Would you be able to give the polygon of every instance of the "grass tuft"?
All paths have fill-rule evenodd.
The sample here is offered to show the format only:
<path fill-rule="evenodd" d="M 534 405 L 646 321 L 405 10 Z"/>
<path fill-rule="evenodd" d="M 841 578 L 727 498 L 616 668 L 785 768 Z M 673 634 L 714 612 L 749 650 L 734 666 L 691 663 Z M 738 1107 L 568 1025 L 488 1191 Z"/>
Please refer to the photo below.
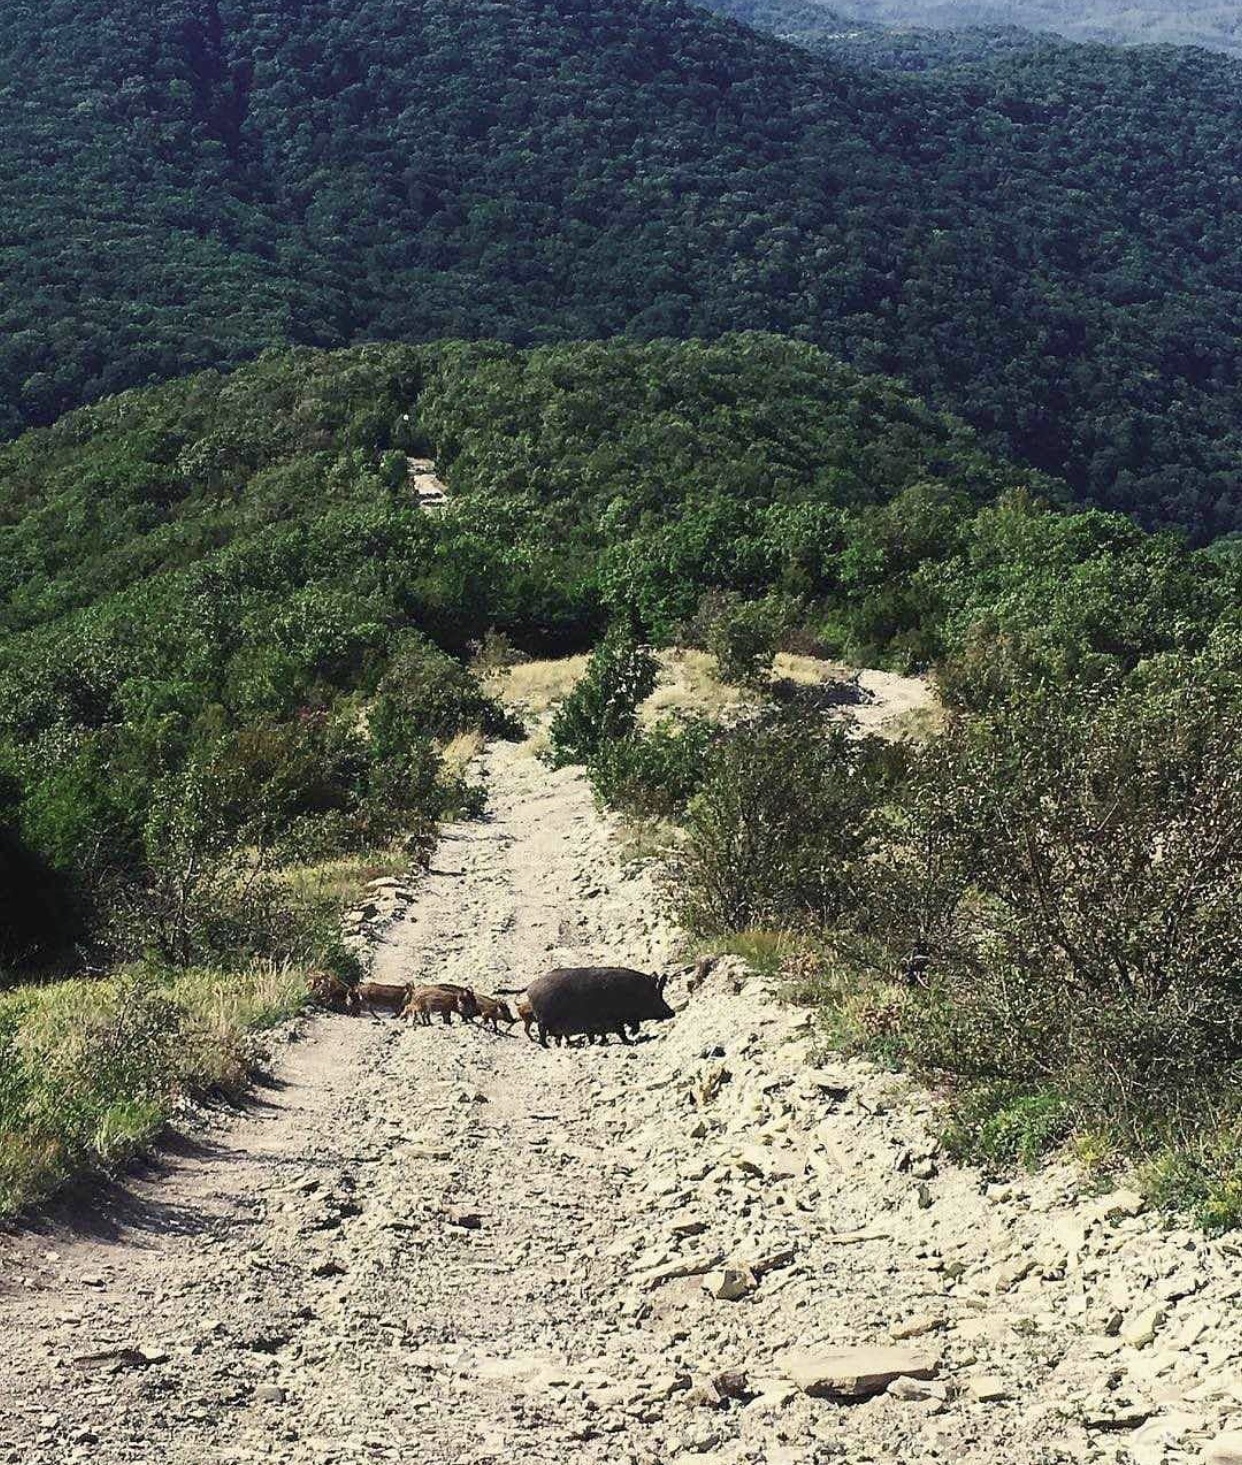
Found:
<path fill-rule="evenodd" d="M 306 1002 L 306 972 L 296 966 L 261 963 L 240 974 L 203 969 L 173 974 L 137 967 L 106 981 L 69 980 L 43 986 L 18 988 L 0 998 L 0 1215 L 10 1215 L 51 1195 L 62 1183 L 85 1172 L 114 1170 L 150 1144 L 186 1100 L 236 1095 L 243 1090 L 263 1052 L 257 1035 L 296 1014 Z"/>

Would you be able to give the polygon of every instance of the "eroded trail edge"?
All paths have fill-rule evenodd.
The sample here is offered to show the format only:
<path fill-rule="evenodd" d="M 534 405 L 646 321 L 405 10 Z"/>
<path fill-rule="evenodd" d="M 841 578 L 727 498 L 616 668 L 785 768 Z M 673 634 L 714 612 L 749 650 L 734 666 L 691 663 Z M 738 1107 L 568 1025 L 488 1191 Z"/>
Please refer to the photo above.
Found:
<path fill-rule="evenodd" d="M 0 1244 L 0 1321 L 11 1355 L 0 1377 L 0 1459 L 39 1465 L 69 1461 L 506 1462 L 761 1462 L 814 1465 L 826 1460 L 1023 1462 L 1190 1459 L 1242 1421 L 1242 1262 L 1234 1245 L 1160 1228 L 1128 1191 L 1083 1200 L 1057 1171 L 997 1187 L 942 1162 L 925 1130 L 926 1108 L 895 1079 L 855 1062 L 813 1066 L 810 1021 L 727 960 L 698 993 L 672 992 L 682 1015 L 636 1046 L 544 1051 L 517 1035 L 323 1017 L 283 1054 L 276 1080 L 250 1112 L 194 1139 L 72 1216 Z M 386 933 L 375 975 L 515 988 L 552 963 L 605 960 L 658 968 L 677 951 L 645 868 L 624 864 L 579 775 L 546 770 L 525 748 L 501 744 L 486 755 L 493 816 L 450 831 L 408 914 Z"/>

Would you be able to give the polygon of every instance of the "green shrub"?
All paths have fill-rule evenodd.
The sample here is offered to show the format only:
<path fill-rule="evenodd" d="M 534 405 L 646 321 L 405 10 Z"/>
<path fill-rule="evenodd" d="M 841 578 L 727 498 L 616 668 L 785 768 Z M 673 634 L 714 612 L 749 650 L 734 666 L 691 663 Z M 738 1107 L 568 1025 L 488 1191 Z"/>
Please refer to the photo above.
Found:
<path fill-rule="evenodd" d="M 604 744 L 629 738 L 636 728 L 638 707 L 655 689 L 658 665 L 650 649 L 638 643 L 630 631 L 618 624 L 607 634 L 591 657 L 585 674 L 558 709 L 549 729 L 552 761 L 557 767 L 572 763 L 588 763 Z"/>
<path fill-rule="evenodd" d="M 372 735 L 382 745 L 393 737 L 406 741 L 422 736 L 446 741 L 460 733 L 477 729 L 494 736 L 520 736 L 521 730 L 509 712 L 484 691 L 472 673 L 422 635 L 407 631 L 380 681 L 370 715 Z"/>
<path fill-rule="evenodd" d="M 1073 1109 L 1064 1095 L 1053 1090 L 1029 1092 L 1001 1082 L 968 1090 L 954 1101 L 943 1138 L 947 1152 L 956 1159 L 1005 1168 L 1021 1165 L 1031 1169 L 1039 1159 L 1068 1138 L 1073 1124 Z"/>
<path fill-rule="evenodd" d="M 1186 1146 L 1172 1148 L 1157 1156 L 1140 1174 L 1143 1185 L 1154 1204 L 1169 1211 L 1190 1213 L 1206 1232 L 1217 1234 L 1242 1227 L 1242 1164 L 1239 1159 L 1237 1127 L 1209 1137 L 1193 1148 Z"/>
<path fill-rule="evenodd" d="M 924 1067 L 947 1069 L 977 1080 L 1056 1089 L 1070 1101 L 1079 1120 L 1143 1147 L 1180 1120 L 1208 1114 L 1242 1058 L 1242 713 L 1233 688 L 1180 663 L 1156 666 L 1117 697 L 1066 689 L 1007 703 L 986 719 L 960 722 L 917 755 L 897 822 L 870 871 L 869 928 L 890 931 L 890 972 L 899 976 L 915 951 L 927 960 L 908 1019 L 908 1040 Z"/>
<path fill-rule="evenodd" d="M 782 718 L 765 726 L 740 730 L 721 739 L 708 754 L 703 784 L 688 806 L 686 844 L 676 863 L 679 910 L 688 927 L 703 935 L 735 933 L 756 927 L 783 929 L 835 922 L 852 906 L 872 837 L 875 765 L 871 747 L 849 739 L 842 728 L 818 718 Z"/>
<path fill-rule="evenodd" d="M 707 648 L 715 658 L 720 679 L 725 683 L 745 687 L 759 687 L 767 677 L 778 645 L 781 627 L 775 608 L 767 600 L 724 604 L 707 629 Z"/>
<path fill-rule="evenodd" d="M 588 776 L 598 797 L 606 805 L 638 818 L 672 819 L 681 815 L 703 779 L 707 752 L 717 733 L 712 724 L 703 718 L 663 719 L 648 731 L 602 743 L 588 765 Z"/>

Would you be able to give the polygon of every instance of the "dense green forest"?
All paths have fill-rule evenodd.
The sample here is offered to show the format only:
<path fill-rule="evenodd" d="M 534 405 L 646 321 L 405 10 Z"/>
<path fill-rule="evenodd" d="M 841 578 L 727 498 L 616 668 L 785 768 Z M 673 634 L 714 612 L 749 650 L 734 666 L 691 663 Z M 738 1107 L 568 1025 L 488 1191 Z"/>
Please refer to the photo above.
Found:
<path fill-rule="evenodd" d="M 945 684 L 962 705 L 989 700 L 998 676 L 1071 674 L 1089 686 L 1159 651 L 1199 648 L 1237 592 L 1237 565 L 1110 515 L 1048 508 L 1065 490 L 991 457 L 963 424 L 928 409 L 892 381 L 862 376 L 809 346 L 763 335 L 716 343 L 584 344 L 533 349 L 470 343 L 270 354 L 230 375 L 211 372 L 85 408 L 0 450 L 0 788 L 9 964 L 51 958 L 57 939 L 116 956 L 154 947 L 163 961 L 218 959 L 241 946 L 281 955 L 279 912 L 258 900 L 254 870 L 371 848 L 472 800 L 441 768 L 435 742 L 473 725 L 503 731 L 503 718 L 460 667 L 472 645 L 498 630 L 528 652 L 583 648 L 612 620 L 664 641 L 691 636 L 703 605 L 723 593 L 759 601 L 793 644 L 909 666 L 944 658 L 959 669 Z M 423 511 L 409 485 L 407 454 L 435 454 L 452 490 L 442 510 Z M 971 662 L 981 632 L 1011 649 Z M 240 851 L 246 900 L 236 909 Z"/>
<path fill-rule="evenodd" d="M 165 0 L 149 4 L 9 4 L 0 18 L 0 253 L 0 431 L 51 421 L 74 404 L 206 366 L 230 366 L 277 342 L 327 345 L 365 338 L 495 337 L 526 344 L 569 338 L 716 335 L 736 329 L 770 329 L 820 344 L 867 372 L 889 373 L 978 428 L 990 449 L 1065 479 L 1078 499 L 1207 537 L 1241 528 L 1242 263 L 1236 232 L 1241 95 L 1234 63 L 1200 53 L 1041 46 L 969 68 L 966 78 L 906 77 L 811 55 L 672 0 L 520 0 L 502 7 L 384 0 L 257 7 L 244 0 Z"/>

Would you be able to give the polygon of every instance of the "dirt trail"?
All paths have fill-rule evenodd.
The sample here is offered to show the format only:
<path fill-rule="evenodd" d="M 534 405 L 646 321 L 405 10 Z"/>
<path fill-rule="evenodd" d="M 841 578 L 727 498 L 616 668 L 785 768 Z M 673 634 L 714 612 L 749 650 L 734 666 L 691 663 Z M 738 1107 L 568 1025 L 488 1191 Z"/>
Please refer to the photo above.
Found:
<path fill-rule="evenodd" d="M 1159 1229 L 1132 1194 L 1077 1201 L 1060 1174 L 991 1189 L 936 1156 L 917 1097 L 863 1064 L 812 1065 L 807 1021 L 727 961 L 672 1022 L 635 1046 L 544 1051 L 517 1036 L 325 1017 L 283 1053 L 276 1080 L 246 1115 L 220 1124 L 80 1211 L 0 1245 L 0 1326 L 11 1350 L 0 1380 L 0 1462 L 134 1461 L 433 1462 L 437 1465 L 581 1461 L 693 1465 L 953 1461 L 1026 1465 L 1053 1461 L 1198 1460 L 1203 1442 L 1242 1424 L 1242 1262 L 1229 1246 Z M 450 831 L 414 904 L 377 950 L 378 978 L 433 977 L 511 988 L 553 962 L 601 958 L 659 967 L 676 954 L 646 870 L 623 866 L 578 774 L 549 772 L 522 748 L 502 745 L 487 753 L 493 817 Z M 869 1372 L 904 1375 L 865 1403 L 811 1396 Z M 905 1353 L 832 1358 L 834 1351 L 879 1345 Z"/>

